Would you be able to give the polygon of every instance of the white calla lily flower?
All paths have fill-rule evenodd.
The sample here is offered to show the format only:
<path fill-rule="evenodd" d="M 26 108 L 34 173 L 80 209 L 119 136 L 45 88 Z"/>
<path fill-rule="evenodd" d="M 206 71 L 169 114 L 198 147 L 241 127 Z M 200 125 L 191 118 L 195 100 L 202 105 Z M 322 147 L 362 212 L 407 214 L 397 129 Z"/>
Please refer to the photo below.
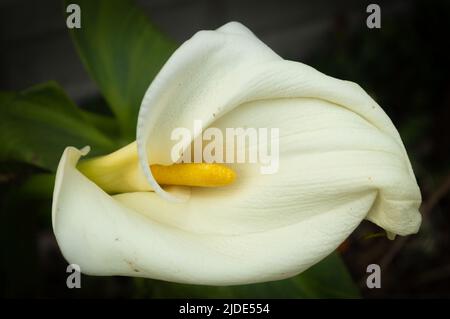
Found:
<path fill-rule="evenodd" d="M 79 264 L 85 274 L 138 276 L 184 283 L 219 285 L 244 284 L 282 279 L 298 274 L 321 260 L 336 249 L 364 219 L 374 222 L 392 235 L 405 235 L 417 233 L 422 218 L 418 210 L 421 200 L 420 191 L 400 136 L 389 118 L 375 101 L 355 83 L 329 77 L 306 65 L 282 59 L 241 24 L 232 22 L 214 31 L 201 31 L 181 46 L 168 61 L 148 89 L 142 102 L 137 129 L 137 142 L 105 157 L 78 162 L 88 151 L 68 147 L 63 154 L 57 172 L 53 201 L 52 219 L 54 232 L 64 257 L 71 263 Z M 215 188 L 174 186 L 162 188 L 150 164 L 172 165 L 170 135 L 176 127 L 191 127 L 194 119 L 223 130 L 228 127 L 258 127 L 279 128 L 279 170 L 274 174 L 263 175 L 255 164 L 229 164 L 228 168 L 238 176 L 233 184 Z"/>

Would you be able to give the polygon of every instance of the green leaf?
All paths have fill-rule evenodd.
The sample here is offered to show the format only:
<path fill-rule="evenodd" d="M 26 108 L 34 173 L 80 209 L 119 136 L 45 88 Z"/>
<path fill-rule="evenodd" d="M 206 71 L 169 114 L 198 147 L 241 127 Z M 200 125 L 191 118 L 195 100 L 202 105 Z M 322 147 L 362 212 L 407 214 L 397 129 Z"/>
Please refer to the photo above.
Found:
<path fill-rule="evenodd" d="M 298 281 L 298 285 L 301 295 L 307 298 L 359 298 L 359 291 L 352 279 L 344 263 L 338 253 L 335 252 L 316 265 L 299 276 Z"/>
<path fill-rule="evenodd" d="M 34 174 L 27 178 L 21 186 L 19 191 L 28 199 L 36 199 L 34 198 L 43 199 L 51 199 L 53 195 L 54 184 L 55 180 L 55 174 L 49 173 L 37 173 L 39 174 Z"/>
<path fill-rule="evenodd" d="M 82 61 L 90 74 L 97 83 L 104 96 L 118 120 L 123 136 L 130 141 L 134 139 L 138 110 L 145 91 L 155 76 L 174 50 L 176 46 L 152 26 L 143 12 L 130 1 L 122 0 L 86 0 L 74 1 L 70 0 L 65 3 L 77 3 L 81 10 L 81 29 L 71 29 L 72 37 Z"/>
<path fill-rule="evenodd" d="M 111 138 L 119 138 L 117 123 L 116 119 L 112 117 L 84 110 L 82 110 L 82 115 L 85 121 L 89 123 L 98 129 L 106 135 Z"/>
<path fill-rule="evenodd" d="M 13 160 L 28 163 L 49 170 L 55 171 L 61 155 L 66 146 L 82 147 L 88 145 L 92 147 L 92 155 L 110 152 L 115 148 L 115 143 L 109 138 L 84 119 L 85 115 L 66 95 L 56 83 L 50 82 L 35 86 L 20 93 L 0 92 L 0 160 Z"/>
<path fill-rule="evenodd" d="M 137 297 L 166 298 L 359 298 L 359 293 L 338 253 L 333 253 L 321 262 L 299 275 L 292 278 L 279 281 L 257 284 L 237 286 L 227 286 L 221 287 L 188 285 L 163 282 L 154 280 L 136 279 L 138 293 Z"/>
<path fill-rule="evenodd" d="M 16 93 L 14 92 L 6 92 L 2 91 L 4 92 L 0 92 L 0 106 L 4 105 L 8 105 L 16 96 Z"/>

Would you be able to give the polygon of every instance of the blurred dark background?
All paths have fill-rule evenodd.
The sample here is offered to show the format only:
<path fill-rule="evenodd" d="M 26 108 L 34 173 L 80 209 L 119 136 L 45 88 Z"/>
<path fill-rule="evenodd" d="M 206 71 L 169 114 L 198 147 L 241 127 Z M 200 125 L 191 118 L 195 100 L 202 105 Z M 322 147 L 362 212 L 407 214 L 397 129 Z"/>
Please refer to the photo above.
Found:
<path fill-rule="evenodd" d="M 423 196 L 423 223 L 419 234 L 390 241 L 372 224 L 364 221 L 354 234 L 339 248 L 355 282 L 365 298 L 387 297 L 450 297 L 450 85 L 448 48 L 450 25 L 450 1 L 375 1 L 381 8 L 381 29 L 369 29 L 366 25 L 366 7 L 371 2 L 355 1 L 316 1 L 224 0 L 209 1 L 175 0 L 141 0 L 137 2 L 157 27 L 180 44 L 200 29 L 214 29 L 231 20 L 242 22 L 282 57 L 306 63 L 329 75 L 357 82 L 373 96 L 391 118 L 401 134 L 411 159 Z M 128 297 L 139 296 L 134 278 L 88 278 L 82 282 L 86 289 L 68 290 L 65 285 L 66 263 L 60 254 L 51 231 L 50 219 L 51 203 L 41 197 L 25 202 L 17 198 L 17 189 L 23 190 L 23 179 L 35 169 L 25 165 L 5 162 L 0 165 L 1 226 L 1 294 L 6 297 L 29 296 L 34 297 Z M 38 83 L 50 80 L 56 80 L 80 106 L 100 97 L 95 84 L 89 77 L 76 53 L 65 24 L 65 15 L 62 3 L 57 0 L 28 1 L 20 0 L 1 0 L 0 5 L 0 90 L 21 90 Z M 382 289 L 368 289 L 365 284 L 366 266 L 372 262 L 382 266 Z"/>

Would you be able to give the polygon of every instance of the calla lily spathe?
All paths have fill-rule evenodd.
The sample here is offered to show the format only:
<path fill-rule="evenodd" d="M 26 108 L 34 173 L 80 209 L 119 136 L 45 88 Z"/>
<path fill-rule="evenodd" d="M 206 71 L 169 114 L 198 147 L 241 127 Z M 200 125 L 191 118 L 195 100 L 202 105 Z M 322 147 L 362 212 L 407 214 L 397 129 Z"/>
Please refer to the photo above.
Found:
<path fill-rule="evenodd" d="M 128 147 L 136 158 L 133 168 L 135 178 L 155 191 L 138 191 L 109 195 L 77 169 L 78 160 L 88 151 L 67 147 L 61 159 L 57 173 L 53 202 L 53 229 L 62 252 L 68 262 L 78 264 L 85 274 L 138 276 L 185 283 L 220 285 L 242 284 L 282 279 L 298 274 L 321 260 L 338 247 L 364 218 L 382 226 L 389 234 L 407 235 L 417 232 L 422 220 L 418 210 L 421 200 L 420 192 L 401 138 L 389 118 L 372 98 L 356 84 L 327 76 L 304 64 L 282 59 L 241 24 L 232 22 L 214 31 L 201 31 L 181 46 L 168 61 L 150 86 L 143 99 L 138 120 L 137 143 Z M 261 175 L 257 165 L 231 164 L 238 177 L 233 185 L 217 188 L 163 189 L 154 178 L 148 164 L 170 164 L 170 133 L 176 127 L 191 127 L 194 119 L 223 130 L 228 127 L 271 127 L 280 129 L 280 155 L 279 172 L 271 175 Z M 112 169 L 120 171 L 120 166 L 111 165 Z"/>

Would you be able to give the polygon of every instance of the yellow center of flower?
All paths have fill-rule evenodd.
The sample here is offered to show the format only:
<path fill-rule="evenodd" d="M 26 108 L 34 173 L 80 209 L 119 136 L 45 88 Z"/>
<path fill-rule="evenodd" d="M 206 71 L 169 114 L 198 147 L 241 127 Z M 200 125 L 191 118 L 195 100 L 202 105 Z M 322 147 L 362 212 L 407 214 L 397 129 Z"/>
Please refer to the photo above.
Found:
<path fill-rule="evenodd" d="M 198 163 L 183 163 L 181 164 L 175 164 L 167 166 L 159 165 L 151 165 L 150 167 L 153 175 L 157 182 L 162 185 L 176 185 L 187 186 L 210 187 L 226 186 L 230 184 L 235 180 L 236 176 L 235 172 L 230 168 L 226 166 L 218 164 Z"/>
<path fill-rule="evenodd" d="M 109 193 L 123 193 L 128 192 L 151 191 L 150 185 L 141 171 L 137 154 L 136 144 L 132 143 L 115 152 L 108 155 L 86 160 L 80 162 L 77 167 L 79 171 L 105 191 Z M 235 180 L 236 174 L 232 169 L 224 165 L 213 163 L 180 163 L 182 164 L 163 165 L 155 164 L 149 166 L 155 179 L 160 185 L 172 185 L 202 187 L 217 187 L 229 185 Z"/>

